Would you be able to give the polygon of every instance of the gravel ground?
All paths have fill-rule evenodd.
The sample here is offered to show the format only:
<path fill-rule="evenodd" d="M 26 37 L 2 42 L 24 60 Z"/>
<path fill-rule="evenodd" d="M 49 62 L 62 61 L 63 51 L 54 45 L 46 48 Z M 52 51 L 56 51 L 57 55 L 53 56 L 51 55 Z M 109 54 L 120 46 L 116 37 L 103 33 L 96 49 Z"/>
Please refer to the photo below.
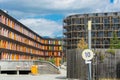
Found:
<path fill-rule="evenodd" d="M 62 69 L 60 69 L 61 73 L 62 74 L 52 74 L 38 75 L 11 75 L 1 74 L 0 76 L 0 80 L 67 80 L 66 77 L 66 70 Z"/>

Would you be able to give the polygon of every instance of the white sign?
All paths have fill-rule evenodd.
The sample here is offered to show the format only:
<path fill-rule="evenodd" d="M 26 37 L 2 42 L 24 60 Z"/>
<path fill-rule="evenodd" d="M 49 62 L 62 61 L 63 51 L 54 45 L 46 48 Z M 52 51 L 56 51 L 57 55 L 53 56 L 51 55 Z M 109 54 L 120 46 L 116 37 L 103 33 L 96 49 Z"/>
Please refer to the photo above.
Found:
<path fill-rule="evenodd" d="M 90 61 L 86 60 L 85 59 L 85 64 L 91 64 L 91 61 L 89 60 Z"/>
<path fill-rule="evenodd" d="M 85 49 L 82 53 L 82 57 L 83 59 L 89 61 L 87 60 L 91 60 L 94 56 L 93 52 L 91 52 L 93 51 L 89 49 Z"/>

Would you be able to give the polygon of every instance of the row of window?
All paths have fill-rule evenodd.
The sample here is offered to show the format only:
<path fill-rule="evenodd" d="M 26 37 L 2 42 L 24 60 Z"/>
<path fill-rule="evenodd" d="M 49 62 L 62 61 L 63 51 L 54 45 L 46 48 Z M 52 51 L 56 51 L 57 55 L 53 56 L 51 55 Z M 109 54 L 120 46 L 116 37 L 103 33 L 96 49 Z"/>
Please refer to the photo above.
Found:
<path fill-rule="evenodd" d="M 12 32 L 10 30 L 7 30 L 7 29 L 0 27 L 0 35 L 5 36 L 5 37 L 8 37 L 17 41 L 24 43 L 26 44 L 27 43 L 27 45 L 30 45 L 38 48 L 47 50 L 48 48 L 45 47 L 50 47 L 49 50 L 52 50 L 53 49 L 53 50 L 58 50 L 56 47 L 61 47 L 61 46 L 48 46 L 48 45 L 45 46 L 45 45 L 40 44 L 33 41 L 22 36 L 14 33 L 14 32 Z M 60 41 L 49 41 L 48 43 L 52 44 L 52 43 L 56 45 L 60 45 L 61 44 Z M 53 47 L 52 49 L 51 47 Z M 58 42 L 59 42 L 59 43 Z M 54 48 L 54 49 L 53 49 Z M 61 50 L 61 49 L 60 50 Z"/>
<path fill-rule="evenodd" d="M 32 49 L 34 48 L 29 48 L 25 46 L 11 42 L 10 41 L 0 40 L 0 48 L 5 48 L 6 49 L 18 51 L 28 53 L 40 55 L 43 55 L 43 51 Z"/>
<path fill-rule="evenodd" d="M 90 19 L 80 18 L 74 18 L 67 20 L 66 21 L 64 25 L 78 24 L 83 24 L 87 23 L 88 20 L 91 20 L 93 24 L 94 23 L 120 23 L 120 18 L 118 17 L 104 17 L 106 18 L 102 17 L 91 17 Z"/>
<path fill-rule="evenodd" d="M 106 31 L 102 32 L 104 31 L 101 31 L 97 32 L 92 32 L 92 36 L 95 37 L 112 37 L 113 35 L 113 31 L 107 31 L 109 32 Z M 115 33 L 118 35 L 116 36 L 120 37 L 120 31 Z"/>
<path fill-rule="evenodd" d="M 47 56 L 61 56 L 63 54 L 60 52 L 44 52 L 44 55 Z"/>
<path fill-rule="evenodd" d="M 24 55 L 12 53 L 2 52 L 0 55 L 1 57 L 0 58 L 3 60 L 21 60 L 28 59 L 26 60 L 35 59 L 33 60 L 39 59 L 39 57 L 27 55 Z M 51 53 L 53 52 L 45 52 L 45 54 L 44 52 L 45 56 L 61 56 L 61 53 L 59 52 Z"/>
<path fill-rule="evenodd" d="M 41 56 L 45 55 L 46 56 L 61 56 L 62 55 L 61 52 L 54 52 L 54 53 L 51 51 L 47 51 L 49 50 L 45 51 L 37 50 L 30 48 L 29 48 L 25 46 L 14 43 L 9 41 L 1 40 L 0 41 L 0 48 L 4 48 L 5 49 L 18 51 L 30 54 L 36 54 Z M 53 49 L 52 48 L 52 50 L 53 50 Z"/>
<path fill-rule="evenodd" d="M 21 43 L 21 45 L 14 42 L 12 42 L 4 40 L 0 40 L 0 47 L 2 48 L 6 48 L 7 49 L 20 51 L 30 53 L 37 54 L 35 53 L 40 54 L 44 54 L 41 52 L 44 52 L 39 50 L 39 49 L 43 50 L 54 51 L 52 50 L 57 51 L 61 51 L 62 49 L 62 47 L 60 46 L 42 46 L 42 48 L 39 48 L 36 50 L 32 48 L 26 47 L 28 46 L 23 46 Z"/>
<path fill-rule="evenodd" d="M 120 25 L 116 26 L 112 26 L 106 25 L 108 26 L 102 26 L 104 25 L 100 26 L 94 25 L 93 27 L 92 25 L 92 30 L 120 30 Z M 69 29 L 71 28 L 65 29 L 64 28 L 64 32 L 72 32 L 70 31 L 74 32 L 79 31 L 80 32 L 84 32 L 88 30 L 84 28 L 86 27 L 82 28 L 83 27 L 79 28 L 81 27 L 72 27 L 74 28 Z"/>
<path fill-rule="evenodd" d="M 110 42 L 110 40 L 105 39 L 107 40 L 103 40 L 97 39 L 98 40 L 93 39 L 92 41 L 92 45 L 97 44 L 109 44 Z M 67 45 L 69 45 L 72 44 L 70 45 L 74 44 L 78 44 L 78 41 L 69 41 L 68 40 Z"/>
<path fill-rule="evenodd" d="M 36 35 L 32 33 L 26 29 L 22 27 L 22 25 L 16 23 L 12 20 L 3 15 L 0 16 L 0 21 L 4 24 L 22 33 L 34 39 L 36 39 Z M 39 39 L 38 37 L 37 41 Z"/>
<path fill-rule="evenodd" d="M 94 31 L 91 33 L 92 37 L 112 37 L 113 35 L 113 31 L 102 31 L 94 32 Z M 82 32 L 78 32 L 78 33 L 67 34 L 67 36 L 66 34 L 67 38 L 76 38 L 83 37 L 87 36 L 86 33 Z M 120 31 L 117 31 L 116 33 L 119 38 L 120 36 Z"/>
<path fill-rule="evenodd" d="M 12 53 L 2 52 L 0 55 L 2 60 L 24 60 L 25 59 L 30 60 L 31 58 L 31 56 L 29 55 L 23 55 Z M 38 57 L 34 57 L 33 55 L 32 59 L 40 59 Z"/>
<path fill-rule="evenodd" d="M 21 26 L 24 26 L 22 25 L 21 25 L 17 23 L 16 23 L 12 20 L 8 18 L 3 15 L 0 15 L 0 22 L 1 22 L 6 25 L 20 32 L 21 33 L 25 34 L 26 35 L 35 40 L 36 40 L 41 43 L 46 44 L 60 44 L 62 43 L 56 40 L 55 41 L 53 40 L 46 40 L 41 38 L 30 31 L 29 31 Z M 6 29 L 5 32 L 6 36 L 8 33 L 8 32 Z"/>
<path fill-rule="evenodd" d="M 118 24 L 93 24 L 91 28 L 93 29 L 91 30 L 119 30 L 120 28 L 120 23 Z M 77 31 L 82 31 L 83 32 L 87 30 L 86 26 L 82 25 L 78 25 L 76 26 L 69 26 L 69 28 L 64 29 L 64 32 Z"/>
<path fill-rule="evenodd" d="M 92 25 L 92 30 L 119 30 L 120 28 L 120 24 L 115 24 L 109 25 L 111 24 L 106 24 L 104 25 Z"/>

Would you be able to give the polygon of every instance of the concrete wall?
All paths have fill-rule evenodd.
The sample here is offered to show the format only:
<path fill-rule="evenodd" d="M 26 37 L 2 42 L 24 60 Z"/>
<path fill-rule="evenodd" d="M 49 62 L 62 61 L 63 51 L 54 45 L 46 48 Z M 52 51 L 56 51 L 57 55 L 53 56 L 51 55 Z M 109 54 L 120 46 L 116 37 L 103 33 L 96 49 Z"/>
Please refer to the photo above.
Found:
<path fill-rule="evenodd" d="M 37 61 L 33 64 L 38 65 L 38 70 L 39 74 L 59 74 L 60 72 L 58 68 L 59 67 L 57 67 L 53 64 L 51 62 L 41 61 L 43 62 Z"/>
<path fill-rule="evenodd" d="M 57 68 L 59 67 L 57 67 L 53 64 L 49 62 L 45 61 L 37 61 L 23 60 L 18 61 L 8 60 L 0 60 L 0 71 L 9 71 L 22 70 L 26 70 L 24 71 L 29 70 L 30 72 L 32 65 L 37 65 L 38 66 L 38 70 L 39 74 L 56 74 L 60 73 L 59 69 Z"/>

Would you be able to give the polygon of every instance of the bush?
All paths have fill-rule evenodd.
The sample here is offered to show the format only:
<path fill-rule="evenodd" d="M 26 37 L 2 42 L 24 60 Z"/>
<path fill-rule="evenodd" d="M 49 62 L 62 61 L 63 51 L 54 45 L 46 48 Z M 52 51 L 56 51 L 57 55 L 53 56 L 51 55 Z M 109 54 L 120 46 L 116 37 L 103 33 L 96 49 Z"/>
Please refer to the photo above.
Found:
<path fill-rule="evenodd" d="M 105 52 L 112 53 L 110 54 L 115 55 L 115 50 L 111 49 L 109 49 Z"/>
<path fill-rule="evenodd" d="M 48 60 L 50 62 L 54 64 L 55 64 L 55 62 L 54 58 L 52 58 Z"/>

